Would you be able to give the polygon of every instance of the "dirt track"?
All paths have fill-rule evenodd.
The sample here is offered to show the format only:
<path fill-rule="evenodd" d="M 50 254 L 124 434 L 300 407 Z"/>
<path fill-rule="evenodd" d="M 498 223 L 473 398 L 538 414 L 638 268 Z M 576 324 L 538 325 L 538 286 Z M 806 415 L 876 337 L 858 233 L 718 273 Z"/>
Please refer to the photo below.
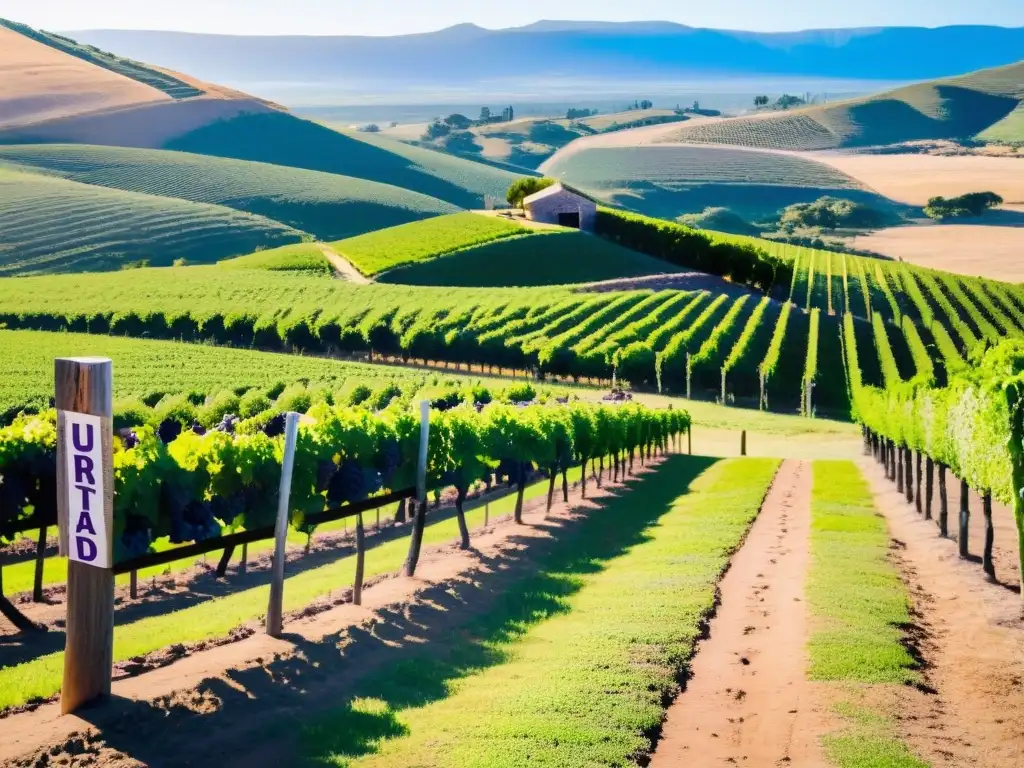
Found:
<path fill-rule="evenodd" d="M 893 557 L 910 589 L 914 618 L 920 637 L 916 640 L 925 662 L 924 677 L 932 693 L 908 687 L 901 689 L 896 700 L 890 703 L 897 718 L 901 737 L 935 768 L 970 766 L 980 768 L 1021 768 L 1024 764 L 1024 613 L 1019 596 L 1005 586 L 988 583 L 977 563 L 959 559 L 954 541 L 938 538 L 934 524 L 916 513 L 874 463 L 863 464 L 879 508 L 890 525 Z"/>
<path fill-rule="evenodd" d="M 720 586 L 721 605 L 710 627 L 710 638 L 700 643 L 686 690 L 670 709 L 651 767 L 734 765 L 765 766 L 826 766 L 817 738 L 827 729 L 827 719 L 820 711 L 813 686 L 805 680 L 806 613 L 803 592 L 809 554 L 811 467 L 808 462 L 788 461 L 782 465 L 758 517 Z"/>

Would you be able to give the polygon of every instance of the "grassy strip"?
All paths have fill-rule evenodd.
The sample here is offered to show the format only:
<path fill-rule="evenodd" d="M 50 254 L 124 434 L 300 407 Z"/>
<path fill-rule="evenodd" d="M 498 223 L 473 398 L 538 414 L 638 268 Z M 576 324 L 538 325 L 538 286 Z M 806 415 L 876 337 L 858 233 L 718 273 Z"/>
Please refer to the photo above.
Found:
<path fill-rule="evenodd" d="M 225 637 L 233 629 L 265 614 L 269 597 L 269 583 L 173 612 L 143 619 L 115 628 L 114 661 L 130 659 L 176 644 L 191 644 L 214 638 Z M 38 699 L 48 698 L 59 692 L 63 668 L 63 651 L 45 655 L 16 666 L 0 667 L 0 711 Z M 354 579 L 355 556 L 347 556 L 329 564 L 291 576 L 285 582 L 284 611 L 296 611 L 335 591 L 350 587 Z M 408 540 L 403 536 L 367 551 L 365 575 L 366 579 L 399 571 L 408 551 Z M 455 517 L 428 525 L 424 534 L 424 546 L 438 545 L 459 538 Z M 511 514 L 515 504 L 515 494 L 490 503 L 490 517 Z M 527 498 L 540 498 L 547 493 L 548 481 L 541 481 L 528 487 Z M 480 507 L 466 513 L 469 526 L 482 525 L 485 509 Z M 569 474 L 571 480 L 579 479 L 579 468 Z"/>
<path fill-rule="evenodd" d="M 265 250 L 219 262 L 219 267 L 235 269 L 258 269 L 272 271 L 294 271 L 318 273 L 325 275 L 332 275 L 332 268 L 318 245 L 314 243 L 299 243 L 269 250 Z"/>
<path fill-rule="evenodd" d="M 710 459 L 677 456 L 626 496 L 616 498 L 551 547 L 538 562 L 536 574 L 511 587 L 490 611 L 454 633 L 449 645 L 386 670 L 361 684 L 346 705 L 304 727 L 304 746 L 315 761 L 345 766 L 570 766 L 625 765 L 650 751 L 668 700 L 678 691 L 677 680 L 691 655 L 727 560 L 755 517 L 778 464 L 777 460 L 741 459 L 710 464 Z"/>
<path fill-rule="evenodd" d="M 920 681 L 914 660 L 902 643 L 901 627 L 910 622 L 908 595 L 905 586 L 888 559 L 888 532 L 884 518 L 876 512 L 868 486 L 857 467 L 849 461 L 817 461 L 814 465 L 811 548 L 812 558 L 806 589 L 814 630 L 808 646 L 810 658 L 809 675 L 812 680 L 838 683 L 836 712 L 842 719 L 845 727 L 823 738 L 828 759 L 839 768 L 922 768 L 926 766 L 895 736 L 890 714 L 877 710 L 878 690 Z"/>

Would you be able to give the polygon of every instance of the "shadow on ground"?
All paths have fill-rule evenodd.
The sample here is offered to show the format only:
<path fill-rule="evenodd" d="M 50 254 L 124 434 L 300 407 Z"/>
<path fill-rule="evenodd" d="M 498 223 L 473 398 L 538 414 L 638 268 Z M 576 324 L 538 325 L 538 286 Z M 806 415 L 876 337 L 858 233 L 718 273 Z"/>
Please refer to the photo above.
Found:
<path fill-rule="evenodd" d="M 558 533 L 548 540 L 513 536 L 502 556 L 491 558 L 477 552 L 477 565 L 460 578 L 423 590 L 414 602 L 381 610 L 366 624 L 313 641 L 295 635 L 285 636 L 294 646 L 294 653 L 202 682 L 197 688 L 151 702 L 118 699 L 80 715 L 101 731 L 96 738 L 75 737 L 60 747 L 45 750 L 51 759 L 65 752 L 88 753 L 104 764 L 127 765 L 136 760 L 151 766 L 231 765 L 291 765 L 373 753 L 380 739 L 404 735 L 395 713 L 447 698 L 451 682 L 505 661 L 501 647 L 533 625 L 571 609 L 569 598 L 583 588 L 584 576 L 603 570 L 607 562 L 648 538 L 647 531 L 717 458 L 672 456 L 654 474 L 629 480 L 630 492 L 591 502 L 587 514 L 538 524 Z M 366 697 L 383 703 L 371 712 L 353 705 Z"/>

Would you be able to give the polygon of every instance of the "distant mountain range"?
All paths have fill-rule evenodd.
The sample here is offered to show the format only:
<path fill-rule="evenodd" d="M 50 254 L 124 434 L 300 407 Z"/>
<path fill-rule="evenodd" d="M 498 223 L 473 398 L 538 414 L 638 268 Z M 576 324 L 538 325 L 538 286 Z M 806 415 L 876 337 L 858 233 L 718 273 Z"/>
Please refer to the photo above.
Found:
<path fill-rule="evenodd" d="M 193 74 L 203 79 L 238 84 L 266 82 L 324 83 L 328 82 L 469 85 L 486 80 L 571 79 L 607 79 L 649 82 L 722 77 L 785 77 L 904 81 L 944 77 L 1024 59 L 1024 28 L 981 26 L 863 28 L 770 33 L 701 29 L 665 22 L 608 23 L 544 21 L 520 28 L 491 31 L 468 23 L 431 33 L 390 37 L 316 36 L 233 36 L 154 31 L 98 30 L 69 32 L 76 39 L 122 55 Z"/>

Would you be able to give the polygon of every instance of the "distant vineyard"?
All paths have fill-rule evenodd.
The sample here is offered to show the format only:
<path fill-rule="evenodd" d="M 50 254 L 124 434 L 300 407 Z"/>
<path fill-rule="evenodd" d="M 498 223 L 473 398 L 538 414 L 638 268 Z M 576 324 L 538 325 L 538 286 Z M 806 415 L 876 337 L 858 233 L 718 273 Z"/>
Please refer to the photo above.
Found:
<path fill-rule="evenodd" d="M 170 266 L 176 259 L 206 263 L 252 252 L 257 248 L 299 242 L 304 234 L 270 219 L 220 206 L 102 188 L 45 176 L 0 170 L 0 275 L 94 270 L 114 270 L 142 262 L 157 266 Z"/>
<path fill-rule="evenodd" d="M 79 145 L 0 145 L 0 161 L 90 185 L 200 203 L 215 204 L 266 217 L 311 234 L 322 240 L 334 240 L 457 211 L 456 207 L 435 198 L 390 185 L 336 174 L 172 151 Z"/>

